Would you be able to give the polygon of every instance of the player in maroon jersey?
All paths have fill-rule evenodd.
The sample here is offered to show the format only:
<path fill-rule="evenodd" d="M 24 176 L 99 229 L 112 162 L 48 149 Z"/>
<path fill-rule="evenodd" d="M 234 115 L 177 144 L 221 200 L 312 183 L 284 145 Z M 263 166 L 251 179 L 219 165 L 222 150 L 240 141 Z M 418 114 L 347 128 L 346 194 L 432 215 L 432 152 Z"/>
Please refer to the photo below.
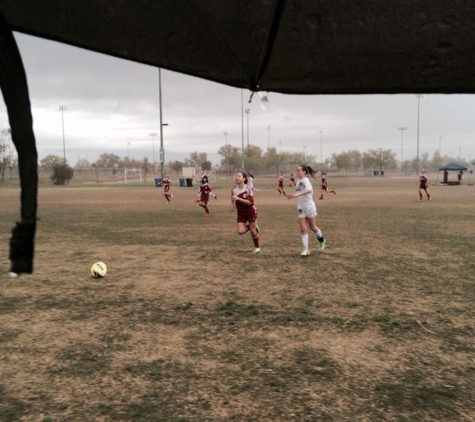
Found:
<path fill-rule="evenodd" d="M 201 170 L 200 173 L 200 186 L 198 187 L 197 194 L 195 201 L 196 202 L 200 202 L 201 192 L 201 185 L 204 183 L 203 180 L 206 176 L 206 183 L 208 183 L 209 182 L 207 176 L 203 170 Z M 217 195 L 212 192 L 211 192 L 208 194 L 216 199 L 214 200 L 218 200 Z"/>
<path fill-rule="evenodd" d="M 295 174 L 291 173 L 289 183 L 289 187 L 295 186 L 295 180 L 294 175 Z"/>
<path fill-rule="evenodd" d="M 328 187 L 328 182 L 326 177 L 327 173 L 322 171 L 320 171 L 321 183 L 321 195 L 319 199 L 322 200 L 323 200 L 323 198 L 324 192 L 336 194 L 336 191 L 334 190 L 329 190 Z"/>
<path fill-rule="evenodd" d="M 420 198 L 419 199 L 420 202 L 423 198 L 422 191 L 424 190 L 426 194 L 429 201 L 431 200 L 431 197 L 428 191 L 428 180 L 426 172 L 426 169 L 421 169 L 421 174 L 419 178 L 419 190 L 418 188 Z"/>
<path fill-rule="evenodd" d="M 163 178 L 162 183 L 164 187 L 163 194 L 165 197 L 167 201 L 166 204 L 168 204 L 171 202 L 171 198 L 174 196 L 170 193 L 170 187 L 171 181 L 167 173 L 165 173 Z"/>
<path fill-rule="evenodd" d="M 208 207 L 209 197 L 211 193 L 211 186 L 209 183 L 208 176 L 204 175 L 201 180 L 200 189 L 200 193 L 199 206 L 203 207 L 205 210 L 205 217 L 208 217 L 210 215 Z"/>
<path fill-rule="evenodd" d="M 278 184 L 277 189 L 280 195 L 281 194 L 286 195 L 284 189 L 284 178 L 282 170 L 280 173 L 279 171 Z"/>
<path fill-rule="evenodd" d="M 258 233 L 259 229 L 256 223 L 257 217 L 257 209 L 254 203 L 253 192 L 251 188 L 247 184 L 247 175 L 243 172 L 238 172 L 235 179 L 236 185 L 231 192 L 231 200 L 237 210 L 237 233 L 242 235 L 250 231 L 254 244 L 253 254 L 257 254 L 260 252 L 259 241 L 259 237 Z"/>

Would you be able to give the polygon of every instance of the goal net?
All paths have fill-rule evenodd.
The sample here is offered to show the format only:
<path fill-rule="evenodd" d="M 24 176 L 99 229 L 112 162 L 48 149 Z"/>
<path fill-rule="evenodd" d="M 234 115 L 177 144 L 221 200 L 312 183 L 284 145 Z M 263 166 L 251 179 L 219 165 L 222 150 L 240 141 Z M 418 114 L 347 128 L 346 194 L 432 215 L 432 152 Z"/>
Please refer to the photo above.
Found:
<path fill-rule="evenodd" d="M 141 178 L 142 172 L 142 170 L 124 170 L 124 173 L 125 183 L 138 181 L 142 182 L 142 176 Z"/>

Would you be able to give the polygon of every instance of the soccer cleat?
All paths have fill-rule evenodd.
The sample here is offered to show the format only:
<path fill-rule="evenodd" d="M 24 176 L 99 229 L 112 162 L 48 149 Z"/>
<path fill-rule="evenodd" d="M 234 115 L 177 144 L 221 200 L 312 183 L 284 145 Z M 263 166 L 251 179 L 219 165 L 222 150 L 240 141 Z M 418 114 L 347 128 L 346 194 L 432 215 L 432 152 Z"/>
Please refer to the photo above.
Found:
<path fill-rule="evenodd" d="M 333 192 L 336 196 L 336 191 L 334 191 Z"/>
<path fill-rule="evenodd" d="M 325 249 L 326 241 L 327 240 L 323 240 L 323 242 L 319 242 L 318 248 L 323 251 Z"/>
<path fill-rule="evenodd" d="M 323 200 L 323 196 L 322 195 L 319 199 L 319 200 Z"/>
<path fill-rule="evenodd" d="M 206 217 L 210 216 L 210 214 L 206 212 L 205 212 L 204 216 Z"/>
<path fill-rule="evenodd" d="M 422 198 L 419 198 L 419 201 L 422 201 Z"/>
<path fill-rule="evenodd" d="M 217 195 L 214 196 L 215 200 L 219 199 L 217 197 Z"/>
<path fill-rule="evenodd" d="M 254 254 L 258 254 L 261 250 L 261 249 L 256 247 L 252 252 Z"/>
<path fill-rule="evenodd" d="M 310 255 L 310 251 L 307 249 L 308 250 L 304 250 L 300 253 L 300 257 L 301 255 L 302 257 Z"/>
<path fill-rule="evenodd" d="M 428 201 L 431 201 L 431 198 L 429 196 Z"/>

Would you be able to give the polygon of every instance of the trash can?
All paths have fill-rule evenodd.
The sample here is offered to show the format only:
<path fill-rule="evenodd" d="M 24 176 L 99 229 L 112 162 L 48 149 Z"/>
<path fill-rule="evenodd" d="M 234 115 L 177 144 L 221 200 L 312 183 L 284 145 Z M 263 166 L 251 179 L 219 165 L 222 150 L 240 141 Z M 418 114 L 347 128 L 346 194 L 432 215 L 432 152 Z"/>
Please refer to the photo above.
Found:
<path fill-rule="evenodd" d="M 384 176 L 384 171 L 381 171 L 381 176 Z"/>
<path fill-rule="evenodd" d="M 186 186 L 189 187 L 193 187 L 193 183 L 192 185 L 193 179 L 191 178 L 186 178 Z"/>
<path fill-rule="evenodd" d="M 186 186 L 185 183 L 185 178 L 179 178 L 179 185 L 180 187 L 184 187 Z"/>
<path fill-rule="evenodd" d="M 379 171 L 374 171 L 373 175 L 374 173 L 374 176 L 378 176 L 379 175 Z"/>
<path fill-rule="evenodd" d="M 160 178 L 155 178 L 155 186 L 157 187 L 161 187 L 162 185 L 162 179 Z"/>

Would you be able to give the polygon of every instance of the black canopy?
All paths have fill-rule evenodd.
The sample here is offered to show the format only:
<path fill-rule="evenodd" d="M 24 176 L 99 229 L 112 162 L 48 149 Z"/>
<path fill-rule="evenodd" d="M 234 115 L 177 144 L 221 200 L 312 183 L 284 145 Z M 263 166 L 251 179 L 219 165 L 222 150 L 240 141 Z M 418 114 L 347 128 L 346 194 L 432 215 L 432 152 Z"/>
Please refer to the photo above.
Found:
<path fill-rule="evenodd" d="M 0 9 L 14 30 L 99 52 L 196 76 L 241 88 L 299 94 L 402 93 L 475 93 L 475 79 L 472 72 L 475 67 L 475 2 L 458 0 L 197 0 L 39 0 L 0 0 Z"/>

